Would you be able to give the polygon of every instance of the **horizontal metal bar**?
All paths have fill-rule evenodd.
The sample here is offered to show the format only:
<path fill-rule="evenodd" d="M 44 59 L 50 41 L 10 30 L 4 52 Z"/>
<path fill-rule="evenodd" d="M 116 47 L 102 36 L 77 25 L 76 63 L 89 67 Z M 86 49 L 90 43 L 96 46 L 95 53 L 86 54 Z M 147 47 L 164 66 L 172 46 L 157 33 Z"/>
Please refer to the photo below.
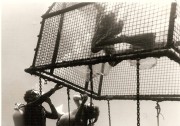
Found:
<path fill-rule="evenodd" d="M 49 13 L 55 5 L 55 1 L 49 8 L 44 15 Z"/>
<path fill-rule="evenodd" d="M 180 95 L 139 95 L 139 100 L 145 100 L 160 101 L 180 101 Z M 102 96 L 94 97 L 94 99 L 99 100 L 137 100 L 137 96 L 135 95 L 117 95 L 109 96 L 105 95 L 107 96 Z"/>
<path fill-rule="evenodd" d="M 58 83 L 62 83 L 60 84 L 62 85 L 69 88 L 69 89 L 73 89 L 73 90 L 81 93 L 85 93 L 90 95 L 91 91 L 90 90 L 86 90 L 83 88 L 77 85 L 75 85 L 75 84 L 64 79 L 54 75 L 51 75 L 44 71 L 43 72 L 41 71 L 36 71 L 30 74 L 38 76 L 49 81 L 51 81 L 58 84 Z M 94 92 L 93 93 L 92 91 L 93 95 L 94 96 L 98 94 Z"/>
<path fill-rule="evenodd" d="M 91 92 L 91 91 L 84 88 L 80 86 L 78 86 L 78 85 L 71 82 L 60 77 L 49 73 L 44 71 L 44 73 L 48 75 L 49 76 L 50 76 L 59 80 L 63 80 L 62 81 L 67 83 L 73 86 L 74 87 L 75 87 L 84 91 Z M 92 93 L 97 94 L 95 92 Z"/>
<path fill-rule="evenodd" d="M 58 11 L 47 14 L 42 15 L 42 19 L 43 17 L 44 19 L 52 17 L 66 12 L 71 11 L 76 9 L 93 3 L 89 2 L 82 2 L 84 3 L 80 3 L 66 8 L 61 10 L 58 10 Z"/>
<path fill-rule="evenodd" d="M 163 56 L 167 56 L 170 51 L 169 49 L 162 49 L 164 48 L 151 51 L 153 50 L 147 51 L 138 51 L 131 53 L 120 54 L 116 54 L 109 56 L 103 56 L 90 58 L 84 59 L 75 60 L 71 61 L 64 61 L 60 63 L 52 64 L 45 65 L 32 67 L 25 69 L 25 71 L 29 73 L 35 71 L 40 71 L 42 70 L 54 68 L 69 67 L 83 65 L 88 65 L 92 64 L 103 63 L 113 61 L 133 60 L 139 58 L 143 59 L 144 58 L 151 57 L 155 57 L 159 58 Z"/>
<path fill-rule="evenodd" d="M 172 49 L 171 48 L 167 54 L 167 57 L 172 60 L 173 60 L 178 63 L 180 64 L 180 55 L 176 50 L 175 48 L 175 51 Z"/>
<path fill-rule="evenodd" d="M 85 93 L 90 97 L 91 97 L 91 93 L 90 90 L 88 91 L 82 88 L 83 87 L 78 87 L 78 86 L 70 82 L 70 83 L 67 81 L 62 80 L 59 78 L 57 78 L 55 79 L 56 76 L 46 75 L 42 74 L 42 72 L 34 72 L 33 75 L 40 76 L 40 77 L 45 79 L 49 81 L 51 81 L 55 83 L 60 84 L 71 89 L 80 93 Z M 180 94 L 178 95 L 177 93 L 176 95 L 172 94 L 173 95 L 169 94 L 165 95 L 160 94 L 158 95 L 139 95 L 139 100 L 144 100 L 161 101 L 180 101 Z M 112 95 L 100 96 L 96 93 L 93 92 L 92 97 L 93 99 L 98 100 L 137 100 L 137 95 Z"/>

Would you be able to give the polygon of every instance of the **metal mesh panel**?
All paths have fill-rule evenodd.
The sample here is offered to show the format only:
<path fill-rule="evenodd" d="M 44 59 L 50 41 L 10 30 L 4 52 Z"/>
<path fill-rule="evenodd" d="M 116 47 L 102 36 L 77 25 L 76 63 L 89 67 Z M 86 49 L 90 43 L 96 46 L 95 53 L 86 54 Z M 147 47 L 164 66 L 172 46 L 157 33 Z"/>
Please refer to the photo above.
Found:
<path fill-rule="evenodd" d="M 42 26 L 34 60 L 32 69 L 31 67 L 29 72 L 55 82 L 66 81 L 65 86 L 72 86 L 71 88 L 80 91 L 87 91 L 89 94 L 91 89 L 90 83 L 85 82 L 89 79 L 90 73 L 88 65 L 93 64 L 93 86 L 96 97 L 102 98 L 108 96 L 123 96 L 119 98 L 128 96 L 128 99 L 135 99 L 137 82 L 136 59 L 140 57 L 140 83 L 140 95 L 143 96 L 153 97 L 153 99 L 160 97 L 164 98 L 171 97 L 180 97 L 180 86 L 178 82 L 180 82 L 180 68 L 178 63 L 180 63 L 180 50 L 179 46 L 180 40 L 180 19 L 179 6 L 177 6 L 176 14 L 177 16 L 175 20 L 173 20 L 172 5 L 168 3 L 103 3 L 79 4 L 75 6 L 78 3 L 56 3 L 49 12 L 50 13 L 44 15 Z M 58 11 L 64 8 L 66 9 L 63 11 Z M 128 57 L 124 59 L 121 57 Z M 153 58 L 150 60 L 147 58 Z M 157 56 L 156 54 L 161 54 Z"/>
<path fill-rule="evenodd" d="M 136 67 L 130 67 L 130 63 L 127 61 L 123 61 L 123 62 L 118 64 L 117 66 L 112 68 L 108 75 L 103 77 L 103 82 L 101 94 L 104 95 L 135 95 L 136 93 Z"/>
<path fill-rule="evenodd" d="M 55 44 L 57 36 L 59 24 L 60 18 L 60 16 L 56 16 L 54 17 L 53 17 L 46 19 L 44 25 L 42 33 L 42 37 L 41 37 L 39 46 L 37 55 L 36 59 L 35 66 L 39 66 L 44 65 L 51 64 L 52 59 L 54 51 Z"/>
<path fill-rule="evenodd" d="M 49 13 L 55 12 L 59 10 L 62 10 L 63 8 L 63 3 L 55 3 L 55 4 L 52 9 L 51 9 Z"/>
<path fill-rule="evenodd" d="M 127 14 L 128 15 L 125 23 L 125 27 L 124 34 L 127 35 L 136 35 L 146 33 L 155 33 L 155 43 L 152 44 L 155 44 L 151 46 L 155 47 L 156 45 L 156 44 L 160 43 L 163 44 L 158 46 L 158 47 L 166 44 L 167 40 L 168 28 L 169 19 L 170 9 L 170 5 L 163 5 L 163 3 L 160 4 L 162 5 L 154 4 L 155 5 L 147 4 L 132 4 L 126 7 L 128 11 Z M 146 44 L 148 44 L 149 43 L 143 42 Z M 126 25 L 127 23 L 127 27 Z"/>
<path fill-rule="evenodd" d="M 173 39 L 174 42 L 176 47 L 177 47 L 180 53 L 180 6 L 178 5 L 177 4 L 177 9 L 176 13 L 175 22 L 174 32 Z"/>
<path fill-rule="evenodd" d="M 61 34 L 60 43 L 57 60 L 57 62 L 73 60 L 77 59 L 86 58 L 90 57 L 91 53 L 90 50 L 91 44 L 90 42 L 93 36 L 95 19 L 96 17 L 96 13 L 94 10 L 93 5 L 89 5 L 91 6 L 86 6 L 82 8 L 65 13 L 64 17 L 64 21 Z"/>
<path fill-rule="evenodd" d="M 74 84 L 83 88 L 85 88 L 86 81 L 89 75 L 89 71 L 87 66 L 80 66 L 76 67 L 72 67 L 64 68 L 56 69 L 54 72 L 55 75 L 64 79 Z M 99 76 L 93 79 L 93 91 L 97 93 L 98 93 L 99 83 Z M 91 91 L 91 88 L 89 83 L 87 89 L 87 90 Z"/>
<path fill-rule="evenodd" d="M 180 94 L 180 83 L 179 85 L 180 79 L 180 68 L 178 63 L 174 62 L 168 58 L 166 57 L 162 57 L 158 59 L 156 59 L 157 61 L 155 65 L 149 69 L 141 67 L 142 63 L 140 66 L 140 95 L 167 97 L 175 97 Z M 93 70 L 94 74 L 98 74 L 93 78 L 93 91 L 97 94 L 101 93 L 100 94 L 100 96 L 128 96 L 130 97 L 136 95 L 137 77 L 136 68 L 136 64 L 131 65 L 131 60 L 125 60 L 120 63 L 114 67 L 113 67 L 108 71 L 106 75 L 102 76 L 101 69 L 101 65 L 97 66 L 94 66 Z M 89 73 L 88 66 L 77 66 L 79 67 L 74 67 L 60 68 L 55 70 L 54 73 L 57 76 L 66 80 L 70 82 L 75 86 L 80 88 L 85 89 L 85 83 L 88 77 L 87 72 L 89 76 Z M 85 90 L 90 91 L 91 91 L 90 84 L 89 85 L 87 89 Z"/>
<path fill-rule="evenodd" d="M 156 66 L 150 69 L 141 69 L 140 72 L 140 95 L 171 95 L 180 94 L 180 83 L 179 85 L 180 79 L 180 68 L 178 63 L 173 62 L 166 57 L 161 57 L 163 58 L 158 59 Z M 108 76 L 104 76 L 103 83 L 102 91 L 102 95 L 135 95 L 136 93 L 136 87 L 137 79 L 136 70 L 136 66 L 131 66 L 129 61 L 123 61 L 123 62 L 119 64 L 115 67 L 113 67 Z"/>
<path fill-rule="evenodd" d="M 85 83 L 85 78 L 83 78 L 83 76 L 78 72 L 77 68 L 72 67 L 71 69 L 71 67 L 69 68 L 60 69 L 62 68 L 58 69 L 57 68 L 54 72 L 55 75 L 57 75 L 62 78 L 75 84 L 79 86 L 84 88 L 85 86 L 84 87 Z"/>
<path fill-rule="evenodd" d="M 135 42 L 124 42 L 124 41 L 114 45 L 104 47 L 99 47 L 98 51 L 104 50 L 109 53 L 105 54 L 114 53 L 119 53 L 145 49 L 158 48 L 164 47 L 167 43 L 167 39 L 170 9 L 171 6 L 162 4 L 161 5 L 147 4 L 141 4 L 135 3 L 131 4 L 127 3 L 116 3 L 111 5 L 106 3 L 98 3 L 90 5 L 65 13 L 63 26 L 61 36 L 58 57 L 57 62 L 65 61 L 69 61 L 79 59 L 106 55 L 102 52 L 98 53 L 92 53 L 91 50 L 93 42 L 93 38 L 98 34 L 97 29 L 100 29 L 99 25 L 106 16 L 112 14 L 110 13 L 115 13 L 114 25 L 112 21 L 111 23 L 112 31 L 116 27 L 120 27 L 120 25 L 115 24 L 117 21 L 122 20 L 124 24 L 122 31 L 117 34 L 116 36 L 112 36 L 112 38 L 125 36 L 130 38 L 135 36 L 135 39 L 139 34 L 141 38 L 142 36 L 142 40 L 146 38 L 146 36 L 143 37 L 143 33 L 144 35 L 148 34 L 153 36 L 155 40 L 149 41 L 150 42 L 144 41 L 139 42 L 141 43 Z M 105 8 L 104 12 L 99 12 L 96 6 Z M 100 37 L 104 36 L 109 33 L 105 31 Z M 106 27 L 108 26 L 103 26 L 101 23 L 102 27 Z M 109 25 L 108 23 L 104 25 Z"/>
<path fill-rule="evenodd" d="M 89 82 L 90 76 L 90 71 L 88 66 L 77 66 L 75 67 L 59 68 L 54 70 L 54 75 L 53 77 L 55 80 L 60 78 L 66 80 L 66 81 L 71 83 L 73 86 L 77 86 L 79 88 L 88 90 L 89 92 L 91 91 L 91 87 Z M 96 75 L 94 74 L 93 82 L 93 91 L 97 94 L 99 89 L 100 77 L 98 74 Z M 50 71 L 51 70 L 46 70 L 46 76 L 50 77 L 51 76 Z M 97 68 L 98 69 L 99 69 L 98 71 L 101 71 L 101 67 L 98 66 L 100 65 L 96 66 L 96 70 L 93 71 L 95 72 L 93 73 L 97 73 Z M 92 68 L 95 69 L 95 67 Z M 87 88 L 86 86 L 87 84 Z"/>
<path fill-rule="evenodd" d="M 51 9 L 49 13 L 55 12 L 60 10 L 64 9 L 63 4 L 65 3 L 60 3 L 56 2 L 52 9 Z M 66 8 L 77 4 L 80 2 L 66 2 Z"/>
<path fill-rule="evenodd" d="M 66 7 L 68 7 L 78 4 L 80 2 L 66 2 Z"/>
<path fill-rule="evenodd" d="M 59 28 L 60 18 L 61 14 L 56 14 L 55 16 L 45 19 L 45 25 L 44 25 L 39 48 L 36 61 L 36 66 L 50 64 L 52 59 L 53 49 L 57 38 L 57 34 L 58 28 L 62 31 L 60 33 L 59 47 L 56 60 L 56 63 L 60 63 L 63 61 L 70 61 L 89 58 L 102 56 L 107 55 L 118 54 L 132 52 L 132 53 L 139 50 L 143 50 L 159 48 L 165 47 L 167 43 L 167 39 L 169 23 L 170 11 L 170 4 L 166 4 L 162 3 L 160 5 L 156 4 L 125 3 L 115 3 L 111 4 L 105 3 L 96 3 L 87 5 L 64 13 L 64 18 L 62 22 L 62 29 Z M 63 3 L 56 3 L 50 12 L 51 13 L 57 11 L 63 7 Z M 66 8 L 71 5 L 75 5 L 76 3 L 67 3 Z"/>

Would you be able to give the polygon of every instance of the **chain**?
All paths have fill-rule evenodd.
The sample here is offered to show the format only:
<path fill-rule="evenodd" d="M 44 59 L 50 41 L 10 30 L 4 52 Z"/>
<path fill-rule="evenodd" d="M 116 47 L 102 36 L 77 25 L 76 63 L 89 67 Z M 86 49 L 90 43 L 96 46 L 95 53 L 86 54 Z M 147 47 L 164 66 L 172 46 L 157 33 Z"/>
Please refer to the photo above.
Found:
<path fill-rule="evenodd" d="M 41 77 L 39 77 L 39 92 L 41 96 L 42 94 L 42 84 Z"/>
<path fill-rule="evenodd" d="M 93 76 L 92 78 L 93 72 L 92 65 L 89 65 L 90 73 L 90 84 L 91 88 L 91 92 L 90 96 L 91 94 L 90 99 L 90 107 L 92 107 L 93 101 L 92 102 L 93 98 L 92 100 L 93 88 Z M 91 124 L 91 120 L 89 120 L 89 122 L 90 126 L 91 126 L 92 122 Z"/>
<path fill-rule="evenodd" d="M 110 103 L 109 99 L 107 100 L 108 104 L 108 112 L 109 122 L 109 126 L 111 126 L 111 118 L 110 107 Z"/>
<path fill-rule="evenodd" d="M 140 76 L 139 72 L 140 62 L 139 63 L 140 59 L 137 59 L 137 95 L 136 93 L 137 97 L 137 126 L 140 126 L 140 102 L 139 95 L 140 85 L 140 81 L 138 80 L 140 80 L 139 76 Z"/>
<path fill-rule="evenodd" d="M 92 79 L 93 72 L 92 65 L 89 65 L 90 73 L 90 80 L 91 92 L 90 103 L 92 106 L 92 100 L 93 88 L 93 77 Z"/>

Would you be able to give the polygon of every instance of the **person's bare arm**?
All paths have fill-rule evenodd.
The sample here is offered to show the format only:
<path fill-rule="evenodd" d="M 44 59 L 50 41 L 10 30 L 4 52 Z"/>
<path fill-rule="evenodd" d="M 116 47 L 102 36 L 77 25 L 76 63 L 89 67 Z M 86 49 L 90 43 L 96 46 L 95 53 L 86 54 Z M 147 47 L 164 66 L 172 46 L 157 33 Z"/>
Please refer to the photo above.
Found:
<path fill-rule="evenodd" d="M 28 105 L 36 105 L 41 104 L 48 98 L 57 90 L 62 88 L 64 86 L 57 84 L 56 84 L 54 88 L 51 89 L 47 92 L 42 95 L 36 100 L 27 104 Z"/>
<path fill-rule="evenodd" d="M 50 99 L 51 98 L 46 98 L 48 99 L 44 102 L 48 103 L 51 110 L 51 112 L 47 111 L 46 112 L 46 117 L 52 119 L 58 119 L 58 114 L 56 109 L 52 103 Z"/>
<path fill-rule="evenodd" d="M 80 100 L 82 100 L 82 97 L 79 95 L 75 95 L 74 94 L 73 99 L 77 107 L 79 107 L 81 103 L 80 104 Z"/>

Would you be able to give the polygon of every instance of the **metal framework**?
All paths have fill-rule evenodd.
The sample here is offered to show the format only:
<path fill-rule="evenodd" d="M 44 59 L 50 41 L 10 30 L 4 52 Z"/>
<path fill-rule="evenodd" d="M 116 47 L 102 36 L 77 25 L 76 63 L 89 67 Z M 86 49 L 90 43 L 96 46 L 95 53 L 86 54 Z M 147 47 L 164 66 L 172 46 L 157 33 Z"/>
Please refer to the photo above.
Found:
<path fill-rule="evenodd" d="M 83 93 L 85 92 L 90 95 L 91 93 L 93 98 L 98 100 L 113 99 L 133 100 L 137 99 L 136 91 L 137 81 L 136 67 L 131 64 L 131 61 L 153 57 L 157 62 L 156 66 L 150 69 L 139 70 L 140 75 L 138 80 L 140 84 L 139 97 L 140 100 L 165 100 L 180 101 L 180 74 L 180 66 L 180 12 L 177 3 L 166 4 L 162 3 L 158 4 L 148 3 L 123 3 L 115 3 L 111 4 L 107 3 L 53 3 L 49 9 L 42 17 L 41 27 L 36 48 L 33 62 L 31 67 L 25 69 L 26 72 L 56 83 L 63 81 L 65 86 L 76 91 Z M 87 81 L 88 65 L 93 65 L 93 72 L 98 73 L 96 77 L 93 78 L 93 93 L 91 92 L 90 85 Z M 107 64 L 113 66 L 107 75 L 104 74 L 107 68 Z"/>

